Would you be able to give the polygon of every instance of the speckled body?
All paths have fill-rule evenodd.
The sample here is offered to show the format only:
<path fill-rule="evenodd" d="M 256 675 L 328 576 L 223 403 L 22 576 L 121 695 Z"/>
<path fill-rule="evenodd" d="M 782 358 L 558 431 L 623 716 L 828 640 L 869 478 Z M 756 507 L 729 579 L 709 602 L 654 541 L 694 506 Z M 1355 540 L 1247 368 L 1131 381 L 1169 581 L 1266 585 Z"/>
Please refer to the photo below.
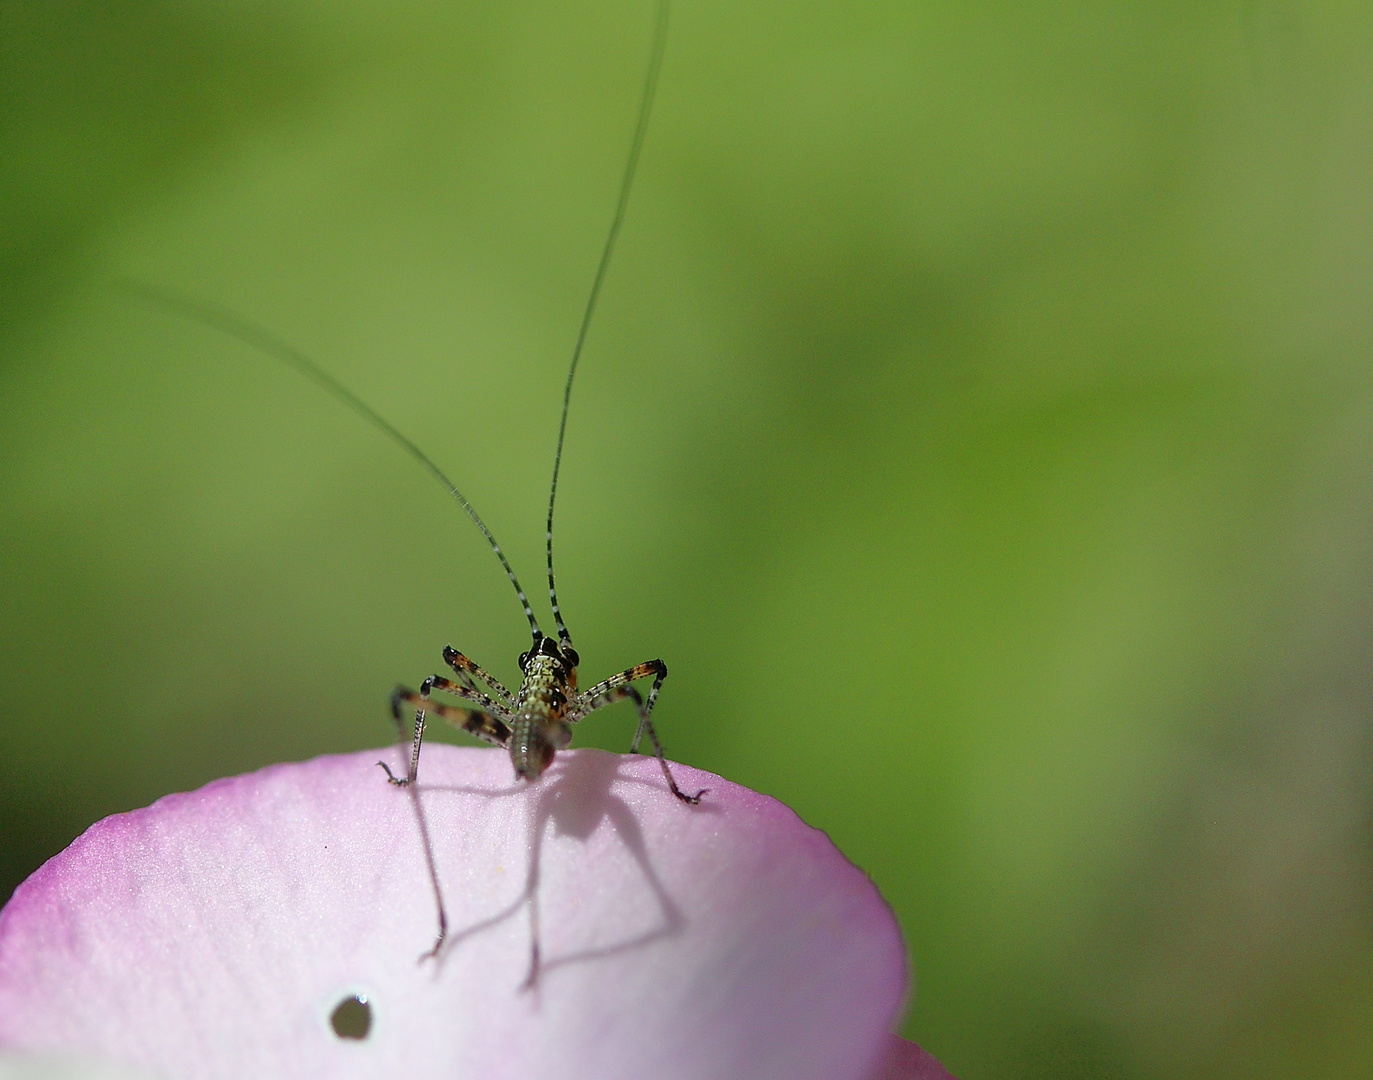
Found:
<path fill-rule="evenodd" d="M 576 695 L 576 668 L 558 649 L 552 638 L 543 638 L 540 651 L 524 654 L 524 673 L 516 703 L 516 709 L 510 725 L 509 751 L 516 774 L 527 780 L 536 780 L 551 762 L 557 750 L 566 748 L 572 740 L 572 727 L 568 717 L 570 706 Z"/>

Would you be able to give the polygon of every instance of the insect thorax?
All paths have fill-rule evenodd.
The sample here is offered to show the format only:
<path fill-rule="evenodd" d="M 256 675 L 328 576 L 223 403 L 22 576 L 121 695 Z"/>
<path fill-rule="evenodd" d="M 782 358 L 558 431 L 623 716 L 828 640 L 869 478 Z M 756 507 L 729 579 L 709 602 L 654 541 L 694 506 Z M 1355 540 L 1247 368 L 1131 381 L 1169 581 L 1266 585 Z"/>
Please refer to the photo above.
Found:
<path fill-rule="evenodd" d="M 571 726 L 566 718 L 571 700 L 576 696 L 576 667 L 558 649 L 552 639 L 543 638 L 538 648 L 520 658 L 524 672 L 508 746 L 516 774 L 528 780 L 536 780 L 551 762 L 557 750 L 568 747 L 572 736 Z"/>

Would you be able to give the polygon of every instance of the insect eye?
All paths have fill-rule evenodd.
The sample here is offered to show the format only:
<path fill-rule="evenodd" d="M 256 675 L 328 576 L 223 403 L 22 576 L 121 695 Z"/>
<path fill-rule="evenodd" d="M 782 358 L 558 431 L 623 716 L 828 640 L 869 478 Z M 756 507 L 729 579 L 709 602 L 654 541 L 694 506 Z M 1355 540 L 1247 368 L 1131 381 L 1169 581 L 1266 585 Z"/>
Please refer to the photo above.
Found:
<path fill-rule="evenodd" d="M 564 645 L 562 650 L 564 658 L 569 665 L 574 668 L 579 665 L 579 653 L 569 645 Z"/>
<path fill-rule="evenodd" d="M 522 672 L 526 669 L 530 653 L 525 652 L 520 654 L 518 661 L 518 666 Z"/>

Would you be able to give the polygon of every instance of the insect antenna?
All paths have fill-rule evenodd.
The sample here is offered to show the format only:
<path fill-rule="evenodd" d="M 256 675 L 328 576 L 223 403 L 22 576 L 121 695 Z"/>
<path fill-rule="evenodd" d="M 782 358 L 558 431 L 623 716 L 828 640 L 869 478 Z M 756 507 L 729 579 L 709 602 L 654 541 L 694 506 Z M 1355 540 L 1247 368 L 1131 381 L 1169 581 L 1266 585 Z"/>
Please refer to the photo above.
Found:
<path fill-rule="evenodd" d="M 515 590 L 529 623 L 536 646 L 543 636 L 529 602 L 508 560 L 493 534 L 463 493 L 420 447 L 299 349 L 231 310 L 172 288 L 152 285 L 136 279 L 124 278 L 116 281 L 116 286 L 160 307 L 218 330 L 298 370 L 376 427 L 425 468 L 461 506 L 487 540 Z"/>
<path fill-rule="evenodd" d="M 571 647 L 570 635 L 562 617 L 556 594 L 553 554 L 553 521 L 560 466 L 573 384 L 580 357 L 612 254 L 624 219 L 646 133 L 666 46 L 670 0 L 658 0 L 653 45 L 630 152 L 622 179 L 615 212 L 602 252 L 581 322 L 565 384 L 549 497 L 546 530 L 547 567 L 550 603 L 560 642 L 566 649 Z"/>
<path fill-rule="evenodd" d="M 532 632 L 535 648 L 544 637 L 528 599 L 498 541 L 464 494 L 420 447 L 302 351 L 231 309 L 167 286 L 155 285 L 137 279 L 123 278 L 113 282 L 119 288 L 164 309 L 224 332 L 301 372 L 385 434 L 431 474 L 468 515 L 486 539 L 515 590 Z M 666 48 L 670 0 L 658 0 L 652 51 L 641 97 L 636 125 L 612 220 L 583 313 L 564 388 L 547 512 L 546 545 L 549 598 L 561 645 L 569 649 L 572 643 L 557 600 L 553 556 L 553 527 L 555 504 L 573 382 L 607 271 L 624 220 L 646 133 Z"/>

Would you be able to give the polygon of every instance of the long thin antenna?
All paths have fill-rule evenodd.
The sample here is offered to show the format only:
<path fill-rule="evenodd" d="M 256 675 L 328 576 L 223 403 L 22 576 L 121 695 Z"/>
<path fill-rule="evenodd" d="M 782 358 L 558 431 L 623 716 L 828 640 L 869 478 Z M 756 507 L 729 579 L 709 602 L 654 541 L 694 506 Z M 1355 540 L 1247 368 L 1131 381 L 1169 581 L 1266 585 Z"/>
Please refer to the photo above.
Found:
<path fill-rule="evenodd" d="M 622 180 L 615 214 L 600 259 L 575 345 L 565 387 L 550 489 L 546 530 L 547 565 L 550 601 L 560 641 L 564 645 L 570 645 L 570 635 L 563 621 L 556 595 L 553 558 L 553 520 L 560 466 L 573 383 L 579 360 L 616 241 L 624 219 L 646 132 L 666 46 L 670 0 L 659 0 L 651 55 L 630 152 Z"/>
<path fill-rule="evenodd" d="M 218 329 L 298 370 L 383 432 L 423 466 L 459 504 L 479 529 L 498 558 L 517 594 L 530 625 L 536 644 L 543 636 L 529 602 L 498 542 L 472 505 L 456 486 L 417 445 L 301 351 L 233 311 L 177 290 L 132 279 L 121 279 L 114 282 L 117 286 L 158 306 Z"/>

